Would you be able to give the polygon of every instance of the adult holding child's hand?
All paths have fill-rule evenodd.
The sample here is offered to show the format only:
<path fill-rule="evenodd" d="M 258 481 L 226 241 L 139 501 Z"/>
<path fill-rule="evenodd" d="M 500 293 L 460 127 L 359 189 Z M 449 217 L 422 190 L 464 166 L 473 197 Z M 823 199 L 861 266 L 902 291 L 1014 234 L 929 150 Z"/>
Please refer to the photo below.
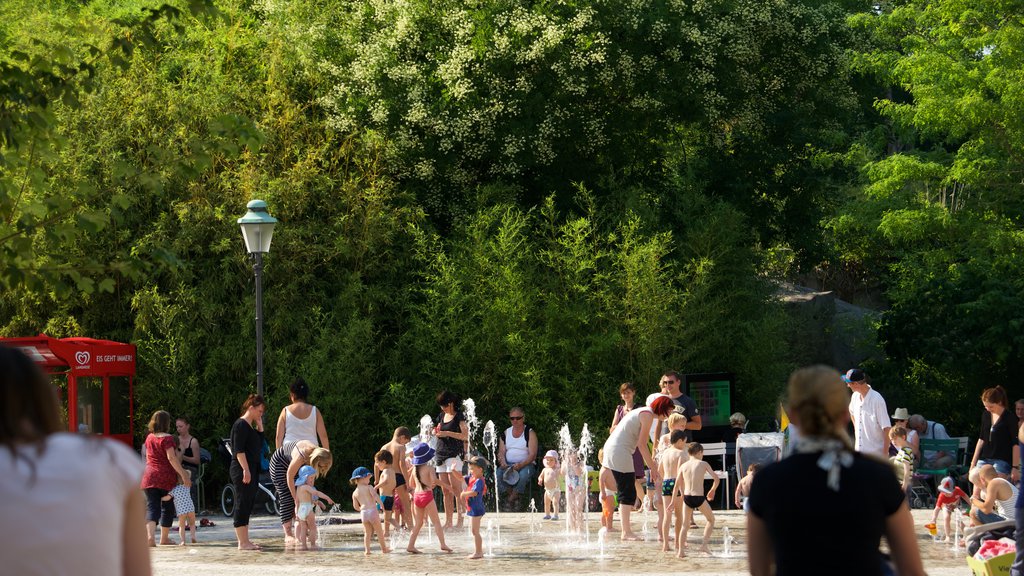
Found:
<path fill-rule="evenodd" d="M 647 441 L 653 424 L 666 419 L 673 411 L 675 406 L 670 397 L 664 394 L 654 394 L 647 398 L 647 405 L 630 411 L 620 420 L 603 447 L 604 455 L 602 466 L 611 470 L 616 482 L 619 505 L 622 519 L 622 540 L 638 540 L 637 536 L 630 529 L 630 513 L 632 508 L 639 505 L 635 483 L 635 470 L 633 462 L 633 452 L 638 448 L 644 461 L 651 472 L 651 481 L 659 486 L 658 469 Z"/>
<path fill-rule="evenodd" d="M 147 533 L 150 546 L 156 546 L 154 531 L 159 520 L 161 531 L 160 545 L 174 544 L 169 537 L 169 531 L 176 516 L 176 510 L 172 499 L 166 498 L 177 482 L 179 476 L 184 486 L 191 488 L 191 480 L 184 470 L 177 452 L 175 439 L 170 435 L 171 416 L 167 411 L 159 410 L 153 414 L 148 426 L 150 433 L 145 440 L 146 465 L 141 484 L 147 500 Z"/>
<path fill-rule="evenodd" d="M 309 465 L 316 469 L 319 477 L 324 477 L 333 465 L 333 457 L 331 452 L 307 440 L 287 441 L 273 453 L 270 460 L 270 476 L 275 488 L 279 514 L 285 538 L 285 546 L 294 546 L 296 542 L 293 527 L 293 521 L 297 512 L 295 479 L 302 466 Z"/>

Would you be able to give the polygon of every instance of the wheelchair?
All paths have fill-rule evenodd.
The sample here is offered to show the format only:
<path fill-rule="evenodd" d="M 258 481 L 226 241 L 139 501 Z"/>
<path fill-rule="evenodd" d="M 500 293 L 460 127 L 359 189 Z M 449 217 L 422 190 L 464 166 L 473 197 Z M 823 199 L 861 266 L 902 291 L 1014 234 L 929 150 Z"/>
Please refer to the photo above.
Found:
<path fill-rule="evenodd" d="M 257 506 L 262 504 L 268 513 L 274 515 L 278 514 L 278 509 L 275 490 L 269 476 L 268 466 L 269 462 L 264 458 L 261 464 L 261 470 L 258 481 L 258 489 L 256 501 Z M 221 490 L 221 510 L 225 516 L 233 516 L 236 500 L 236 493 L 233 483 L 229 483 Z M 233 454 L 230 438 L 222 438 L 220 443 L 219 450 L 226 466 L 230 467 Z M 264 453 L 267 447 L 264 442 Z"/>

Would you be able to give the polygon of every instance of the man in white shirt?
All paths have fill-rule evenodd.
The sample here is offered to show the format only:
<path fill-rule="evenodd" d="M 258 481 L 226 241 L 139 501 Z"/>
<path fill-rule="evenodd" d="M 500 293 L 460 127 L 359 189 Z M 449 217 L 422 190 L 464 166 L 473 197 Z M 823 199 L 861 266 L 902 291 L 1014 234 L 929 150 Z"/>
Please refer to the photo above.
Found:
<path fill-rule="evenodd" d="M 891 424 L 885 402 L 881 395 L 867 383 L 866 374 L 861 369 L 851 369 L 842 377 L 853 392 L 849 406 L 849 410 L 855 433 L 855 449 L 860 452 L 873 454 L 884 459 L 888 457 L 889 432 Z"/>

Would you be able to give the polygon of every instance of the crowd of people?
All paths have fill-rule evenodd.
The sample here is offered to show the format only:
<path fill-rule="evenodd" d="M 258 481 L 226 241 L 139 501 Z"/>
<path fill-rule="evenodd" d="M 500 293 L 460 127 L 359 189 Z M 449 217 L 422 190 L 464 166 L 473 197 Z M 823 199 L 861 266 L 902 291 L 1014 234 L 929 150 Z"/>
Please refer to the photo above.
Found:
<path fill-rule="evenodd" d="M 811 566 L 822 573 L 924 574 L 909 504 L 916 470 L 946 469 L 955 462 L 955 453 L 929 449 L 928 441 L 950 438 L 943 425 L 898 407 L 892 414 L 864 371 L 855 368 L 841 375 L 831 367 L 815 366 L 795 371 L 788 382 L 786 408 L 792 423 L 790 454 L 775 464 L 750 468 L 736 487 L 735 501 L 747 510 L 748 554 L 751 574 L 798 573 Z M 0 474 L 13 481 L 0 483 L 5 518 L 19 517 L 19 530 L 8 530 L 8 544 L 24 552 L 9 560 L 14 571 L 24 562 L 44 562 L 56 572 L 149 574 L 149 547 L 173 543 L 169 531 L 177 516 L 183 545 L 186 525 L 196 542 L 194 479 L 199 469 L 201 448 L 186 419 L 158 409 L 150 419 L 142 458 L 122 444 L 94 436 L 65 433 L 55 389 L 21 351 L 0 346 Z M 433 525 L 440 550 L 451 552 L 443 533 L 468 517 L 475 547 L 469 558 L 482 558 L 480 526 L 487 491 L 486 470 L 498 466 L 497 487 L 509 507 L 520 506 L 534 481 L 543 490 L 545 518 L 557 518 L 564 482 L 570 526 L 588 493 L 587 469 L 574 452 L 562 463 L 557 451 L 547 451 L 538 470 L 539 439 L 519 406 L 509 410 L 509 426 L 498 435 L 497 463 L 469 452 L 469 431 L 459 396 L 444 390 L 437 397 L 439 412 L 434 430 L 416 435 L 400 426 L 373 457 L 373 465 L 352 470 L 352 506 L 360 515 L 367 555 L 375 539 L 384 553 L 393 529 L 408 528 L 407 553 L 418 554 L 417 539 L 428 520 Z M 607 439 L 598 455 L 602 526 L 615 530 L 614 513 L 619 512 L 621 540 L 637 540 L 630 514 L 645 501 L 658 512 L 658 533 L 663 549 L 685 557 L 688 533 L 698 512 L 705 520 L 700 550 L 705 552 L 716 521 L 709 504 L 719 486 L 718 476 L 703 459 L 704 448 L 691 435 L 703 427 L 697 404 L 680 390 L 680 374 L 667 371 L 659 381 L 660 390 L 638 404 L 634 385 L 622 384 Z M 276 494 L 286 547 L 317 547 L 316 511 L 335 501 L 314 486 L 334 464 L 323 416 L 308 400 L 309 387 L 299 378 L 291 386 L 291 403 L 281 410 L 268 472 Z M 973 524 L 1015 520 L 1022 527 L 1020 449 L 1024 441 L 1024 400 L 1011 411 L 1006 391 L 997 386 L 983 391 L 979 439 L 970 458 L 970 484 L 962 490 L 953 476 L 940 481 L 934 519 L 963 502 L 969 504 Z M 239 550 L 260 550 L 248 533 L 264 451 L 264 398 L 247 396 L 231 429 L 231 478 L 236 496 L 233 522 Z M 821 508 L 842 519 L 842 538 L 833 528 L 821 525 Z M 745 418 L 735 413 L 728 434 L 742 434 Z M 111 530 L 77 532 L 92 522 L 115 527 Z M 94 466 L 81 456 L 106 458 L 109 465 Z M 878 550 L 883 535 L 888 543 L 888 557 Z M 44 553 L 59 543 L 64 554 Z M 1020 558 L 1010 573 L 1022 575 Z M 1018 550 L 1024 551 L 1018 529 Z"/>

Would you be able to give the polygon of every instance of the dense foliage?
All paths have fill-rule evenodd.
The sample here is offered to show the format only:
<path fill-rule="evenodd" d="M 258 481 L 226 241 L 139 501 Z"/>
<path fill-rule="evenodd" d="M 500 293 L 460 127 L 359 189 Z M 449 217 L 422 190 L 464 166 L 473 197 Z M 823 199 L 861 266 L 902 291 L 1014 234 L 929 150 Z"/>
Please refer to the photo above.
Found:
<path fill-rule="evenodd" d="M 663 369 L 734 372 L 739 410 L 770 417 L 789 370 L 809 359 L 774 294 L 776 281 L 814 275 L 844 296 L 866 296 L 884 310 L 878 330 L 885 355 L 867 361 L 891 407 L 907 405 L 967 433 L 981 387 L 1010 381 L 1024 367 L 1021 242 L 1021 27 L 1003 3 L 985 2 L 970 10 L 949 0 L 864 4 L 854 2 L 613 0 L 586 3 L 260 0 L 123 1 L 11 0 L 0 9 L 0 335 L 87 335 L 135 342 L 139 346 L 138 431 L 154 408 L 192 416 L 195 431 L 208 446 L 226 433 L 243 397 L 254 388 L 253 280 L 235 221 L 250 198 L 262 198 L 281 221 L 264 272 L 267 384 L 272 417 L 287 401 L 287 383 L 298 374 L 310 382 L 343 469 L 364 463 L 397 425 L 415 426 L 441 388 L 475 398 L 481 418 L 503 423 L 504 409 L 521 404 L 547 444 L 563 421 L 603 434 L 621 381 L 633 380 L 648 394 Z"/>

